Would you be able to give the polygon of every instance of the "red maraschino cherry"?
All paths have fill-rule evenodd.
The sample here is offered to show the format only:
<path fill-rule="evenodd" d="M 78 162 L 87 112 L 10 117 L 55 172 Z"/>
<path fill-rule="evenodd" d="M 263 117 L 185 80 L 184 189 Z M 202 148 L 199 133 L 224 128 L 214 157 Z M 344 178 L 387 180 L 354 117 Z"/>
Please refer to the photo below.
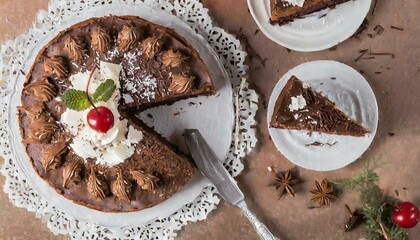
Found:
<path fill-rule="evenodd" d="M 396 224 L 402 228 L 411 228 L 415 226 L 419 222 L 419 218 L 420 214 L 419 210 L 413 203 L 409 202 L 403 202 L 395 206 L 393 211 L 392 218 L 395 224 Z"/>
<path fill-rule="evenodd" d="M 93 129 L 100 132 L 105 133 L 107 132 L 113 127 L 114 123 L 114 116 L 111 110 L 110 111 L 107 107 L 101 106 L 96 108 L 92 109 L 88 112 L 87 119 L 88 125 Z"/>
<path fill-rule="evenodd" d="M 87 85 L 86 90 L 86 94 L 88 99 L 90 103 L 93 107 L 94 108 L 90 110 L 87 115 L 87 121 L 89 126 L 93 129 L 100 132 L 105 133 L 106 133 L 113 127 L 114 123 L 114 116 L 111 110 L 104 106 L 96 107 L 91 100 L 89 96 L 89 86 L 94 72 L 96 68 L 96 66 L 94 66 L 90 74 Z"/>

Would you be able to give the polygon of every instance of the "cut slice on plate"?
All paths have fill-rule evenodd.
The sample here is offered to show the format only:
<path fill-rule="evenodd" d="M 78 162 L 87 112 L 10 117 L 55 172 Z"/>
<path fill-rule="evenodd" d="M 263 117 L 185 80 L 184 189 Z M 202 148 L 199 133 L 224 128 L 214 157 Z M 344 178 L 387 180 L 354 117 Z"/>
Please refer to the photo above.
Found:
<path fill-rule="evenodd" d="M 295 76 L 292 76 L 288 81 L 277 99 L 270 125 L 270 127 L 293 130 L 305 130 L 313 132 L 318 132 L 330 134 L 361 137 L 370 132 L 356 121 L 350 118 L 336 107 L 334 103 L 309 87 L 305 87 L 302 81 Z"/>
<path fill-rule="evenodd" d="M 290 22 L 303 16 L 312 13 L 328 8 L 332 8 L 339 4 L 350 1 L 351 0 L 271 0 L 271 14 L 270 23 L 273 25 L 277 24 L 282 25 L 286 23 Z"/>

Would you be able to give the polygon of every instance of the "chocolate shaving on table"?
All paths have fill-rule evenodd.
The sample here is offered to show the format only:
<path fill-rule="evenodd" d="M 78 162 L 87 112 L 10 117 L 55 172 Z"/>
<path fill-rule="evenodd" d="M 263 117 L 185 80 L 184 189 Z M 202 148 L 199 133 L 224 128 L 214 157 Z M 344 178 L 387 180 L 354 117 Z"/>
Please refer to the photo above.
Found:
<path fill-rule="evenodd" d="M 367 30 L 369 25 L 369 21 L 365 18 L 360 27 L 359 28 L 351 38 L 355 38 L 359 39 L 359 37 L 361 34 L 362 33 L 366 30 Z"/>
<path fill-rule="evenodd" d="M 260 65 L 259 68 L 265 68 L 265 62 L 269 59 L 265 58 L 262 58 L 254 49 L 249 43 L 247 36 L 244 34 L 242 30 L 243 28 L 241 27 L 238 32 L 239 39 L 241 42 L 245 47 L 246 53 L 247 51 L 249 55 L 248 55 L 251 61 L 255 58 L 259 60 L 260 61 Z"/>
<path fill-rule="evenodd" d="M 371 52 L 370 50 L 369 55 L 374 56 L 390 56 L 392 59 L 395 58 L 395 54 L 387 52 Z"/>
<path fill-rule="evenodd" d="M 384 31 L 384 28 L 380 25 L 376 25 L 374 28 L 374 30 L 377 35 L 381 35 Z"/>
<path fill-rule="evenodd" d="M 404 31 L 404 28 L 395 26 L 391 26 L 391 29 L 402 31 Z"/>
<path fill-rule="evenodd" d="M 359 51 L 360 55 L 353 61 L 356 62 L 357 62 L 362 59 L 362 57 L 370 50 L 366 49 L 361 50 Z"/>
<path fill-rule="evenodd" d="M 395 54 L 386 52 L 373 52 L 369 49 L 364 49 L 359 51 L 360 55 L 353 61 L 355 62 L 359 62 L 357 61 L 364 60 L 375 59 L 375 56 L 390 56 L 392 59 L 395 58 Z M 366 54 L 370 56 L 368 57 L 364 57 Z"/>
<path fill-rule="evenodd" d="M 376 10 L 377 4 L 377 0 L 374 0 L 373 7 L 372 8 L 371 15 L 375 15 L 374 14 Z"/>

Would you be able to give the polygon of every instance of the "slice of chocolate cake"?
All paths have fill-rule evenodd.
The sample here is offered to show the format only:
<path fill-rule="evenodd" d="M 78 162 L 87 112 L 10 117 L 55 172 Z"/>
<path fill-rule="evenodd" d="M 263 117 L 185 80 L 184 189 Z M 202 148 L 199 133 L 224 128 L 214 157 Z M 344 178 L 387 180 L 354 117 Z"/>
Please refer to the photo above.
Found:
<path fill-rule="evenodd" d="M 271 127 L 292 130 L 305 130 L 313 132 L 318 132 L 330 134 L 361 137 L 370 132 L 356 121 L 350 118 L 336 107 L 334 103 L 309 87 L 304 87 L 303 82 L 294 76 L 292 76 L 288 81 L 277 99 L 270 125 Z"/>
<path fill-rule="evenodd" d="M 282 25 L 286 23 L 290 22 L 303 16 L 309 14 L 328 8 L 332 8 L 339 4 L 350 1 L 351 0 L 270 0 L 271 10 L 271 14 L 270 23 L 273 25 L 277 24 Z"/>
<path fill-rule="evenodd" d="M 97 210 L 109 212 L 125 212 L 136 211 L 153 206 L 169 198 L 191 180 L 196 170 L 190 158 L 177 151 L 176 147 L 140 121 L 135 115 L 141 110 L 172 103 L 178 100 L 197 96 L 210 95 L 215 93 L 209 70 L 197 51 L 182 37 L 172 30 L 134 16 L 93 18 L 78 24 L 60 33 L 40 51 L 28 75 L 21 95 L 22 105 L 19 109 L 19 121 L 23 142 L 36 172 L 60 194 L 77 203 Z"/>

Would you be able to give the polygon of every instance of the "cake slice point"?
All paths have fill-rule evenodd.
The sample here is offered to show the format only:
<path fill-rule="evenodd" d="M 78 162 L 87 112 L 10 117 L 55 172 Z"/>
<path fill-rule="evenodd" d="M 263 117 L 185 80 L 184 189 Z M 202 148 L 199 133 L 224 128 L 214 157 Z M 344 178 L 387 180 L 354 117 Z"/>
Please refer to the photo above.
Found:
<path fill-rule="evenodd" d="M 288 81 L 277 99 L 271 121 L 270 126 L 276 128 L 294 130 L 306 130 L 312 132 L 317 132 L 329 134 L 349 136 L 361 137 L 370 132 L 358 122 L 352 119 L 336 107 L 334 103 L 309 87 L 305 87 L 302 81 L 293 75 Z"/>
<path fill-rule="evenodd" d="M 301 2 L 303 1 L 283 0 L 271 0 L 270 4 L 271 8 L 271 15 L 270 22 L 273 26 L 277 24 L 282 25 L 292 21 L 301 17 L 305 15 L 309 14 L 328 8 L 332 8 L 339 4 L 344 3 L 351 0 L 304 0 L 302 6 L 297 5 L 295 2 Z"/>

